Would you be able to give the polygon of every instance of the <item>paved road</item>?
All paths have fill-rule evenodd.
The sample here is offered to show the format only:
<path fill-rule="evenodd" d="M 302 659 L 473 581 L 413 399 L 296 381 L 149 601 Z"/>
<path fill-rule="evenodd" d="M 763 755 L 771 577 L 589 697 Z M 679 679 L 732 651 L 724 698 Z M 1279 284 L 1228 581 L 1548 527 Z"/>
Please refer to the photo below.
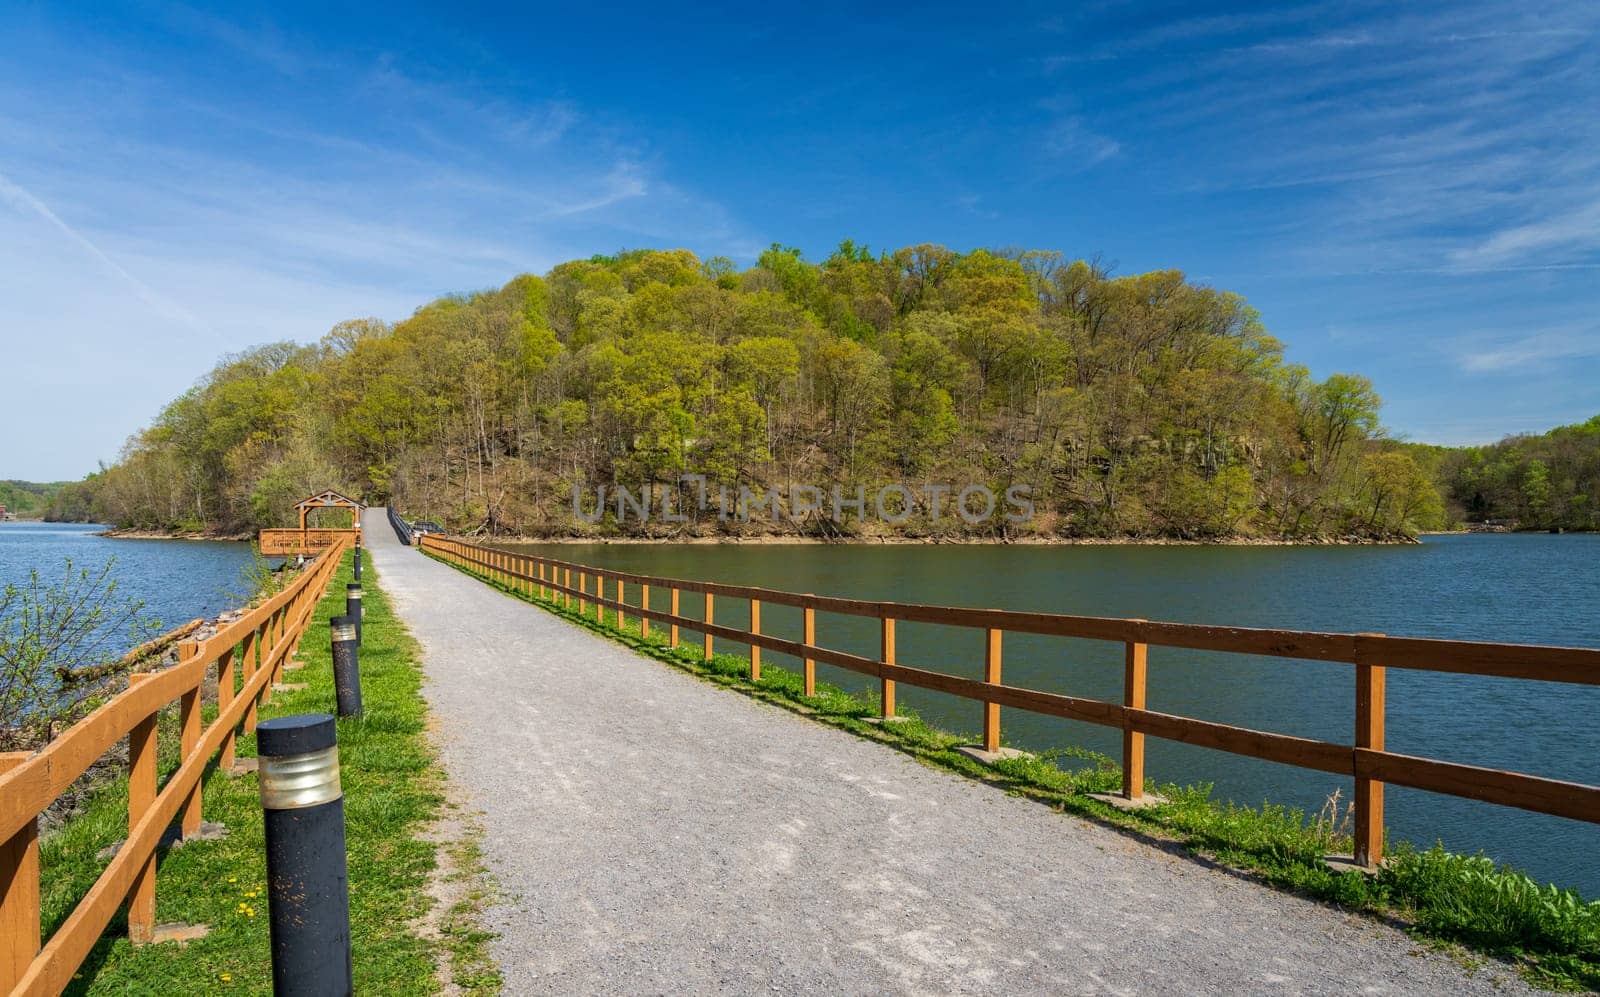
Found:
<path fill-rule="evenodd" d="M 425 650 L 426 694 L 440 727 L 443 761 L 455 786 L 484 817 L 486 858 L 503 896 L 487 914 L 508 993 L 1453 993 L 1518 993 L 1527 989 L 1499 966 L 1470 973 L 1445 956 L 1427 953 L 1395 930 L 1269 889 L 970 781 L 922 766 L 899 753 L 708 684 L 583 631 L 398 545 L 379 508 L 364 520 L 382 585 Z"/>

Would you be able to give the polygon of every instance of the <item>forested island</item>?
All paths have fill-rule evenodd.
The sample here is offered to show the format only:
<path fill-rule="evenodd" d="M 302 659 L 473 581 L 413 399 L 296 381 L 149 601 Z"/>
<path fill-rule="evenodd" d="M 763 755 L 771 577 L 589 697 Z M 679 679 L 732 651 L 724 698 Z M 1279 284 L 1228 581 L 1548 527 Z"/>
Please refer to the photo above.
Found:
<path fill-rule="evenodd" d="M 931 244 L 876 254 L 847 241 L 820 264 L 776 245 L 742 272 L 729 259 L 646 249 L 567 263 L 491 290 L 439 299 L 394 325 L 368 318 L 341 323 L 314 345 L 280 342 L 228 357 L 129 441 L 118 462 L 52 496 L 52 518 L 105 521 L 130 529 L 228 534 L 284 524 L 295 499 L 329 486 L 464 530 L 539 536 L 809 534 L 825 537 L 1384 541 L 1469 520 L 1509 520 L 1523 526 L 1595 528 L 1600 499 L 1600 421 L 1482 448 L 1446 449 L 1393 441 L 1381 429 L 1379 396 L 1365 377 L 1339 372 L 1319 381 L 1292 361 L 1240 295 L 1195 284 L 1175 270 L 1116 277 L 1097 262 L 1044 251 L 951 251 Z M 731 516 L 726 495 L 815 485 L 822 493 L 931 482 L 1028 491 L 1033 515 L 1025 521 L 942 517 L 914 496 L 892 526 L 868 517 Z M 603 486 L 672 499 L 688 519 L 668 526 L 573 505 Z"/>

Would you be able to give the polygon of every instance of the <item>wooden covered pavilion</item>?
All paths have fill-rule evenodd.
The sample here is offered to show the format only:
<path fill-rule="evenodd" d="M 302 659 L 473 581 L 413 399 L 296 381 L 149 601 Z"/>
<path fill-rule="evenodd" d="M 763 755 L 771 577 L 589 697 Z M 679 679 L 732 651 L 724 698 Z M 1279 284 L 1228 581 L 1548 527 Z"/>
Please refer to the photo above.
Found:
<path fill-rule="evenodd" d="M 299 521 L 299 529 L 263 529 L 259 535 L 260 552 L 265 556 L 288 556 L 314 553 L 333 543 L 335 538 L 342 535 L 351 535 L 358 546 L 361 542 L 360 514 L 366 508 L 364 504 L 337 491 L 328 489 L 307 497 L 294 505 Z M 310 528 L 309 515 L 320 509 L 350 509 L 353 525 L 348 528 Z"/>
<path fill-rule="evenodd" d="M 340 508 L 352 510 L 352 522 L 359 526 L 359 515 L 365 508 L 363 503 L 330 489 L 308 497 L 294 505 L 299 517 L 299 529 L 303 531 L 308 528 L 308 516 L 315 510 L 329 508 Z"/>

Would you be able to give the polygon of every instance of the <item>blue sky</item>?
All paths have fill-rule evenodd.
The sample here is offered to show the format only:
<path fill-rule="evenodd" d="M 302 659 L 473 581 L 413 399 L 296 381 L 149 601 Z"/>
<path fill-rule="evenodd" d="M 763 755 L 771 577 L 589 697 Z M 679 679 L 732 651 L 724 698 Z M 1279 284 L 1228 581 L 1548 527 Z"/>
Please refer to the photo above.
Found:
<path fill-rule="evenodd" d="M 330 14 L 324 6 L 8 3 L 0 13 L 0 477 L 67 478 L 88 472 L 225 353 L 277 339 L 313 340 L 344 317 L 400 318 L 437 294 L 499 285 L 514 274 L 617 248 L 681 246 L 746 262 L 775 240 L 820 259 L 844 237 L 879 249 L 932 241 L 958 248 L 1021 246 L 1100 256 L 1122 273 L 1170 267 L 1247 296 L 1295 358 L 1319 375 L 1348 370 L 1370 375 L 1386 400 L 1384 421 L 1396 435 L 1439 443 L 1479 442 L 1600 413 L 1600 4 L 1344 3 L 1225 8 L 1129 3 L 921 6 L 906 14 L 851 5 L 580 5 L 502 10 L 469 2 Z"/>

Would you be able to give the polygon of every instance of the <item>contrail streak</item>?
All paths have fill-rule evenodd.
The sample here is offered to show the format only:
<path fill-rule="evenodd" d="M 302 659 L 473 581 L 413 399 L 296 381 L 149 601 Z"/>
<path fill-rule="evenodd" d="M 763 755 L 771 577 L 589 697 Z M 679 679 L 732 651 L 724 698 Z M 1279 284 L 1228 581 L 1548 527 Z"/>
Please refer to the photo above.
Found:
<path fill-rule="evenodd" d="M 126 270 L 91 241 L 67 224 L 42 201 L 30 192 L 0 173 L 0 197 L 18 209 L 36 213 L 123 280 L 140 299 L 157 311 L 169 317 L 177 319 L 199 332 L 210 333 L 209 328 L 195 315 L 153 289 Z"/>

